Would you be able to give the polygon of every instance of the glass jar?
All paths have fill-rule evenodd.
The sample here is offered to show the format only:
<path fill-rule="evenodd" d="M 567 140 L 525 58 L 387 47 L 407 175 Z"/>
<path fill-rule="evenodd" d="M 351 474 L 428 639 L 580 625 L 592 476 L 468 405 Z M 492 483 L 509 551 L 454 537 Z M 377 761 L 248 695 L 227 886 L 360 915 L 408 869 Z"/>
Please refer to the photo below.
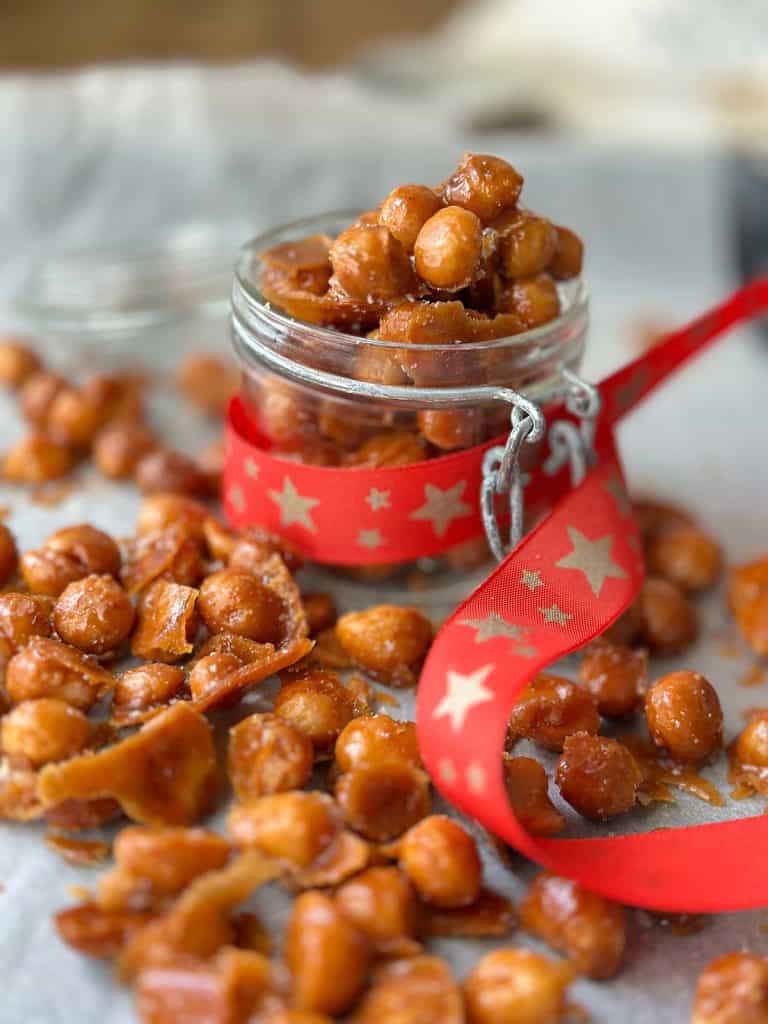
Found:
<path fill-rule="evenodd" d="M 249 431 L 258 444 L 284 459 L 326 466 L 390 466 L 418 462 L 507 435 L 511 408 L 497 391 L 510 387 L 543 407 L 564 393 L 563 369 L 577 370 L 584 352 L 588 318 L 588 300 L 585 286 L 579 279 L 558 285 L 562 314 L 542 327 L 493 341 L 431 345 L 411 345 L 355 335 L 293 319 L 270 305 L 260 291 L 261 252 L 276 245 L 315 234 L 336 235 L 358 215 L 354 210 L 306 219 L 276 229 L 245 244 L 237 264 L 232 297 L 232 333 L 242 372 L 241 400 L 249 422 Z M 483 537 L 418 564 L 420 569 L 454 568 L 464 571 L 489 560 L 488 545 Z M 360 566 L 356 574 L 367 580 L 383 578 L 406 566 Z M 536 464 L 541 447 L 528 445 L 523 468 Z"/>

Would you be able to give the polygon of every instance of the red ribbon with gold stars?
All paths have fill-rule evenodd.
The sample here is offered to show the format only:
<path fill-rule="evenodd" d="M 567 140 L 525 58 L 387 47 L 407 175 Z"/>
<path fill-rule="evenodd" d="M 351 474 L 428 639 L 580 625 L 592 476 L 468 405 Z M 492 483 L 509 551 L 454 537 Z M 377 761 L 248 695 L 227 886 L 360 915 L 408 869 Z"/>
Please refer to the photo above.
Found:
<path fill-rule="evenodd" d="M 759 852 L 768 840 L 768 816 L 620 836 L 579 839 L 545 839 L 529 835 L 515 818 L 505 793 L 502 760 L 507 723 L 519 693 L 540 670 L 599 635 L 627 609 L 637 593 L 644 573 L 638 538 L 612 433 L 616 422 L 663 381 L 735 325 L 768 311 L 768 279 L 754 282 L 702 317 L 677 331 L 600 384 L 603 406 L 597 432 L 597 463 L 578 487 L 570 489 L 564 471 L 550 478 L 537 469 L 526 489 L 526 500 L 555 502 L 552 509 L 444 624 L 433 645 L 420 679 L 417 703 L 418 735 L 425 764 L 440 791 L 453 803 L 531 859 L 619 902 L 668 911 L 707 912 L 753 908 L 768 904 L 768 873 Z M 482 456 L 488 445 L 412 466 L 376 470 L 319 468 L 286 462 L 258 448 L 249 436 L 241 407 L 231 408 L 225 488 L 227 510 L 235 526 L 259 521 L 300 542 L 312 559 L 342 563 L 397 560 L 433 553 L 481 534 L 477 504 Z M 339 494 L 346 510 L 364 509 L 363 515 L 339 516 Z"/>

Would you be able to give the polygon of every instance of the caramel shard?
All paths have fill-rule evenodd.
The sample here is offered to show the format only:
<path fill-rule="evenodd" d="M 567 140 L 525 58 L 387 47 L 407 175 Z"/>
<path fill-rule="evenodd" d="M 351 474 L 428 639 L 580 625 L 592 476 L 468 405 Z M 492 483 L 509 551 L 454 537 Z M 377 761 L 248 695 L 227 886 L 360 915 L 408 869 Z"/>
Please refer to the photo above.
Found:
<path fill-rule="evenodd" d="M 309 639 L 301 638 L 277 649 L 271 644 L 258 645 L 262 648 L 259 656 L 221 678 L 219 682 L 193 701 L 192 705 L 202 713 L 224 703 L 229 703 L 238 696 L 242 697 L 246 692 L 266 679 L 294 664 L 309 653 L 313 645 Z"/>
<path fill-rule="evenodd" d="M 158 578 L 146 591 L 138 607 L 138 622 L 131 646 L 131 652 L 135 657 L 164 662 L 173 662 L 192 651 L 194 646 L 188 639 L 188 628 L 193 620 L 198 593 L 197 589 Z"/>

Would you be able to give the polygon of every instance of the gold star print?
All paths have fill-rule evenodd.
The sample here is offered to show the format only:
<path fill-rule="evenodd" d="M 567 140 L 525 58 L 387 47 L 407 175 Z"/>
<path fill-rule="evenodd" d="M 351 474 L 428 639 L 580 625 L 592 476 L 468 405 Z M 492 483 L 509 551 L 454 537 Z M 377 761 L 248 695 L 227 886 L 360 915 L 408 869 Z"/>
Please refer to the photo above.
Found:
<path fill-rule="evenodd" d="M 539 653 L 535 647 L 528 645 L 523 645 L 514 649 L 511 653 L 515 656 L 518 656 L 526 658 L 530 658 L 534 657 Z"/>
<path fill-rule="evenodd" d="M 532 571 L 527 569 L 523 571 L 520 582 L 532 592 L 544 585 L 541 579 L 541 575 L 538 570 Z"/>
<path fill-rule="evenodd" d="M 390 508 L 390 490 L 385 490 L 381 491 L 374 487 L 372 487 L 365 500 L 370 507 L 372 511 L 377 511 Z"/>
<path fill-rule="evenodd" d="M 459 623 L 476 629 L 475 642 L 479 644 L 498 637 L 503 637 L 513 640 L 520 640 L 523 633 L 527 632 L 527 628 L 509 623 L 495 613 L 491 613 L 485 619 L 470 619 L 460 620 Z"/>
<path fill-rule="evenodd" d="M 258 465 L 251 458 L 247 458 L 244 464 L 244 469 L 247 476 L 252 479 L 257 479 L 259 475 L 260 469 Z"/>
<path fill-rule="evenodd" d="M 358 544 L 370 550 L 374 550 L 382 545 L 383 539 L 378 527 L 371 529 L 361 529 L 358 536 Z"/>
<path fill-rule="evenodd" d="M 456 769 L 453 763 L 450 759 L 442 759 L 438 766 L 438 776 L 443 782 L 449 785 L 455 782 L 457 776 Z"/>
<path fill-rule="evenodd" d="M 238 485 L 234 485 L 230 488 L 229 495 L 229 499 L 236 510 L 241 513 L 243 512 L 245 505 L 244 497 L 241 489 Z"/>
<path fill-rule="evenodd" d="M 443 490 L 430 483 L 425 484 L 425 504 L 411 514 L 409 518 L 415 520 L 423 520 L 431 522 L 436 536 L 440 538 L 444 536 L 450 523 L 454 519 L 463 517 L 473 511 L 471 506 L 462 501 L 462 495 L 466 487 L 466 481 L 460 481 L 451 488 Z"/>
<path fill-rule="evenodd" d="M 302 525 L 311 532 L 317 532 L 317 528 L 310 515 L 311 510 L 319 504 L 319 499 L 300 495 L 290 479 L 287 475 L 284 479 L 282 491 L 268 490 L 268 496 L 279 506 L 281 525 L 286 527 L 296 523 Z"/>
<path fill-rule="evenodd" d="M 614 539 L 612 535 L 607 535 L 592 541 L 574 527 L 568 525 L 567 530 L 573 546 L 572 552 L 555 563 L 557 567 L 581 572 L 587 580 L 594 595 L 599 596 L 606 579 L 611 578 L 621 579 L 626 577 L 625 571 L 612 560 L 610 552 Z"/>
<path fill-rule="evenodd" d="M 466 675 L 448 669 L 446 680 L 446 693 L 433 712 L 433 718 L 449 717 L 454 732 L 461 732 L 468 714 L 474 707 L 494 699 L 494 693 L 483 684 L 496 666 L 488 664 Z"/>
<path fill-rule="evenodd" d="M 466 779 L 468 787 L 473 794 L 480 795 L 485 791 L 486 783 L 486 776 L 484 768 L 479 762 L 475 761 L 468 766 L 466 773 Z"/>
<path fill-rule="evenodd" d="M 565 627 L 567 623 L 573 616 L 562 611 L 555 602 L 549 607 L 541 607 L 539 610 L 543 616 L 545 622 L 550 623 L 555 623 L 561 626 Z"/>
<path fill-rule="evenodd" d="M 620 515 L 624 517 L 630 515 L 631 507 L 623 483 L 616 473 L 612 473 L 608 479 L 602 485 L 605 491 L 613 498 Z"/>

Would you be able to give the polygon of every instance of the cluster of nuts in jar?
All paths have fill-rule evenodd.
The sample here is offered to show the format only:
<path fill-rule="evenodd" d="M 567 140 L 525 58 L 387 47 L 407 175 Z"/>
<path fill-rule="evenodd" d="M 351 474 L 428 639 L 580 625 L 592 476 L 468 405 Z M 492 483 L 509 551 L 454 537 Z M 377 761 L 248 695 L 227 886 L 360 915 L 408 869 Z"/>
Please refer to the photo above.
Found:
<path fill-rule="evenodd" d="M 11 483 L 42 484 L 68 476 L 84 459 L 90 459 L 99 473 L 111 480 L 135 480 L 142 492 L 172 491 L 194 497 L 215 497 L 219 494 L 222 465 L 221 445 L 218 441 L 196 459 L 164 445 L 148 421 L 146 405 L 147 377 L 131 371 L 93 374 L 77 385 L 47 367 L 26 338 L 8 336 L 0 338 L 0 385 L 12 389 L 18 397 L 19 412 L 30 429 L 0 459 L 0 476 Z M 192 353 L 178 367 L 176 383 L 180 393 L 206 415 L 221 419 L 228 401 L 237 387 L 237 375 L 231 365 L 212 353 Z"/>
<path fill-rule="evenodd" d="M 235 535 L 200 503 L 183 495 L 159 494 L 143 499 L 135 537 L 123 545 L 88 524 L 62 529 L 21 555 L 7 526 L 0 527 L 0 650 L 4 665 L 0 816 L 17 821 L 46 820 L 53 849 L 77 861 L 107 854 L 105 844 L 76 838 L 79 831 L 127 818 L 113 846 L 114 863 L 87 898 L 56 915 L 58 934 L 78 952 L 114 962 L 120 979 L 134 989 L 140 1018 L 149 1024 L 185 1021 L 279 1024 L 320 1024 L 350 1013 L 355 1024 L 419 1024 L 426 1020 L 495 1024 L 566 1021 L 569 1012 L 568 985 L 578 975 L 605 980 L 621 969 L 629 919 L 625 909 L 546 871 L 536 876 L 519 908 L 483 885 L 483 866 L 474 837 L 456 819 L 437 813 L 412 724 L 375 711 L 371 687 L 339 674 L 349 668 L 389 687 L 413 686 L 432 639 L 432 626 L 419 610 L 383 605 L 337 617 L 330 595 L 300 592 L 294 575 L 301 565 L 298 553 L 278 538 L 252 529 Z M 623 719 L 643 704 L 652 742 L 675 764 L 695 767 L 722 746 L 722 715 L 713 686 L 695 672 L 673 672 L 647 687 L 647 655 L 628 643 L 657 635 L 653 650 L 681 650 L 680 631 L 666 644 L 659 639 L 660 610 L 649 633 L 648 594 L 618 628 L 623 638 L 603 639 L 585 652 L 577 683 L 549 676 L 535 679 L 513 715 L 509 732 L 561 753 L 556 777 L 562 796 L 587 818 L 606 818 L 633 805 L 646 782 L 647 765 L 632 746 L 598 734 L 601 718 Z M 681 510 L 646 502 L 638 505 L 649 561 L 657 574 L 646 586 L 670 589 L 678 602 L 713 582 L 721 564 L 717 546 Z M 718 1024 L 722 1008 L 768 1007 L 768 967 L 760 957 L 734 953 L 713 963 L 699 980 L 694 1024 Z M 535 834 L 560 833 L 565 818 L 549 799 L 545 768 L 534 758 L 509 756 L 505 765 L 510 799 L 522 823 Z M 766 575 L 763 561 L 731 572 L 730 602 L 747 641 L 759 650 L 762 636 L 754 630 Z M 275 881 L 295 895 L 279 957 L 259 916 L 242 907 L 260 886 Z M 430 938 L 463 936 L 501 939 L 459 983 L 446 962 L 428 951 Z M 225 767 L 233 797 L 223 835 L 201 824 L 223 795 L 211 720 L 220 708 L 230 720 Z M 747 761 L 765 767 L 765 717 L 748 726 L 736 744 Z M 503 941 L 518 925 L 567 959 L 558 960 Z M 269 710 L 257 710 L 243 699 L 276 673 L 281 684 Z M 121 670 L 121 656 L 129 651 L 139 663 Z M 313 787 L 320 771 L 326 789 Z"/>

